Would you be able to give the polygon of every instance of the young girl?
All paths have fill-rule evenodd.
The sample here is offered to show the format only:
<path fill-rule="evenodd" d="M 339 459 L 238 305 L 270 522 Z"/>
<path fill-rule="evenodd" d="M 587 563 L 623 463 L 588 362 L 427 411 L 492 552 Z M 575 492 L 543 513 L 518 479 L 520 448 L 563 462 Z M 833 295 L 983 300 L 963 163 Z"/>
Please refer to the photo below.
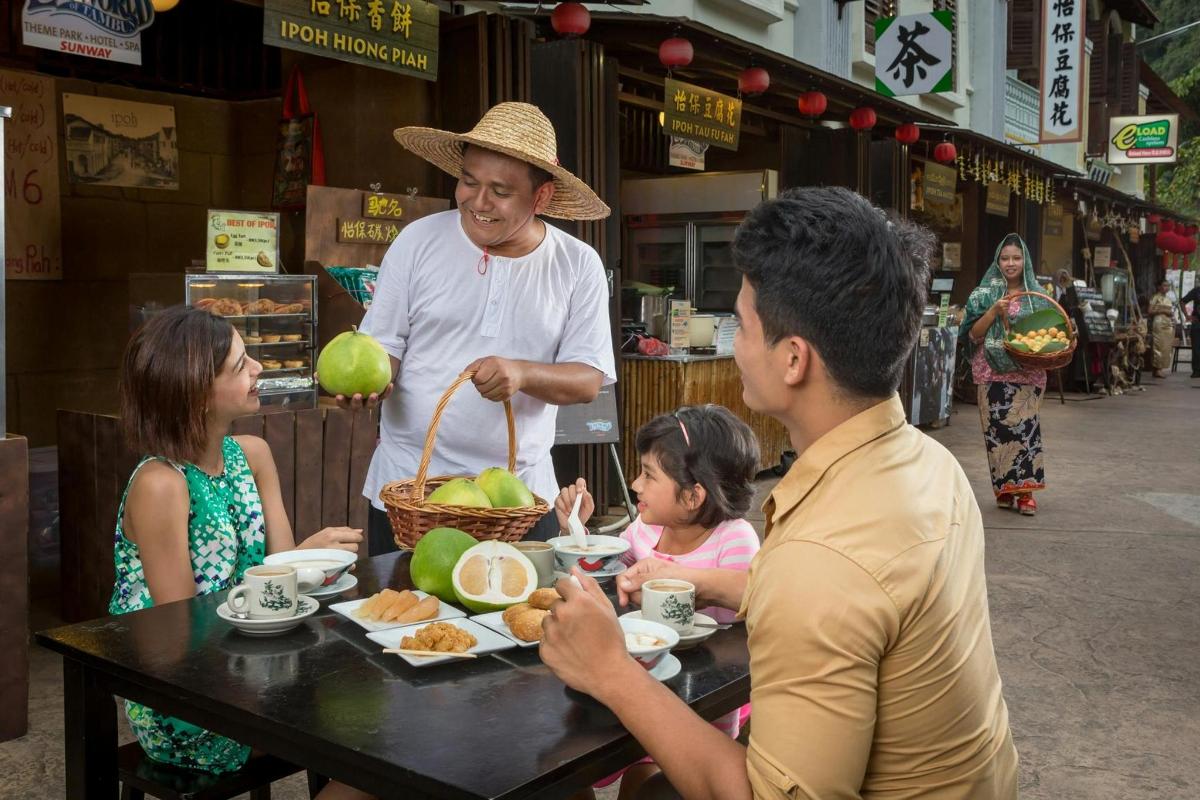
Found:
<path fill-rule="evenodd" d="M 120 505 L 115 534 L 115 585 L 108 611 L 121 614 L 200 595 L 226 591 L 240 581 L 245 569 L 262 563 L 268 553 L 297 548 L 283 505 L 276 468 L 266 442 L 258 437 L 227 435 L 235 418 L 259 411 L 256 382 L 262 366 L 248 355 L 240 337 L 228 321 L 199 309 L 175 308 L 156 315 L 134 334 L 125 352 L 120 387 L 123 426 L 133 448 L 146 455 L 133 472 Z M 250 747 L 127 700 L 126 713 L 139 742 L 151 759 L 186 768 L 218 773 L 241 769 L 250 754 Z M 301 548 L 337 548 L 357 553 L 361 530 L 339 527 L 325 529 L 304 540 Z M 327 800 L 370 797 L 340 784 L 330 784 L 318 797 Z"/>
<path fill-rule="evenodd" d="M 758 534 L 743 517 L 751 503 L 759 457 L 758 443 L 749 427 L 721 405 L 709 405 L 679 408 L 674 414 L 657 416 L 637 431 L 636 446 L 640 459 L 640 473 L 631 486 L 638 495 L 638 516 L 620 536 L 632 545 L 624 558 L 630 564 L 650 557 L 692 568 L 747 569 L 760 544 Z M 580 516 L 585 522 L 594 511 L 594 503 L 582 478 L 574 486 L 563 488 L 554 504 L 561 529 L 567 530 L 567 518 L 578 494 L 582 493 Z M 624 771 L 619 800 L 633 798 L 640 785 L 660 771 L 648 757 Z M 749 714 L 749 704 L 714 721 L 714 725 L 736 739 Z M 698 610 L 724 624 L 737 618 L 734 610 L 711 607 Z M 620 772 L 595 785 L 604 787 L 623 776 Z"/>

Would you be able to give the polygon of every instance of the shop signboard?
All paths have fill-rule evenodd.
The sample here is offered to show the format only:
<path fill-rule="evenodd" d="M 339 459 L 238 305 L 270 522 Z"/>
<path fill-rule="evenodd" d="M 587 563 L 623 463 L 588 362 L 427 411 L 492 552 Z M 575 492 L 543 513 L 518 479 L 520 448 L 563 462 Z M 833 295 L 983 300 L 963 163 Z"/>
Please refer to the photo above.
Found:
<path fill-rule="evenodd" d="M 1088 4 L 1082 0 L 1056 0 L 1042 3 L 1041 74 L 1039 143 L 1080 142 L 1083 137 L 1083 94 L 1082 77 L 1085 31 L 1085 15 Z"/>
<path fill-rule="evenodd" d="M 1005 217 L 1009 217 L 1010 195 L 1011 191 L 1007 185 L 997 182 L 987 183 L 986 202 L 985 209 L 986 213 Z"/>
<path fill-rule="evenodd" d="M 336 241 L 339 243 L 389 245 L 396 239 L 404 223 L 388 221 L 383 219 L 371 219 L 337 218 Z"/>
<path fill-rule="evenodd" d="M 24 0 L 21 19 L 23 45 L 104 60 L 142 65 L 141 33 L 154 22 L 154 8 L 149 0 L 127 0 L 123 2 L 97 2 L 93 0 Z"/>
<path fill-rule="evenodd" d="M 5 185 L 7 193 L 5 251 L 5 275 L 10 280 L 60 280 L 62 276 L 61 218 L 59 184 L 59 142 L 54 79 L 28 72 L 0 70 L 0 106 L 12 107 L 12 117 L 4 126 Z"/>
<path fill-rule="evenodd" d="M 254 212 L 223 210 L 209 210 L 206 244 L 206 267 L 208 272 L 262 272 L 273 273 L 279 271 L 279 248 L 278 244 L 279 214 L 271 212 Z"/>
<path fill-rule="evenodd" d="M 953 168 L 944 166 L 933 162 L 926 161 L 923 163 L 924 169 L 924 198 L 926 202 L 948 205 L 954 205 L 957 183 L 957 171 Z"/>
<path fill-rule="evenodd" d="M 265 0 L 263 39 L 265 44 L 400 73 L 433 81 L 438 77 L 439 8 L 436 4 L 422 0 Z"/>
<path fill-rule="evenodd" d="M 1175 163 L 1177 159 L 1178 114 L 1162 114 L 1161 115 L 1116 117 L 1110 118 L 1108 152 L 1107 160 L 1109 164 L 1134 163 Z"/>
<path fill-rule="evenodd" d="M 698 143 L 681 137 L 671 136 L 670 140 L 669 153 L 669 162 L 670 166 L 700 171 L 705 170 L 705 154 L 709 145 Z"/>
<path fill-rule="evenodd" d="M 955 21 L 953 12 L 947 9 L 925 13 L 893 17 L 880 17 L 875 20 L 875 84 L 877 92 L 888 97 L 949 92 L 954 90 L 953 32 Z"/>
<path fill-rule="evenodd" d="M 1047 236 L 1058 237 L 1063 235 L 1063 225 L 1064 209 L 1059 203 L 1052 203 L 1046 206 L 1043 227 L 1043 233 Z"/>
<path fill-rule="evenodd" d="M 742 112 L 742 101 L 738 98 L 718 93 L 698 86 L 667 78 L 665 84 L 663 129 L 665 134 L 724 149 L 737 151 L 738 147 Z"/>
<path fill-rule="evenodd" d="M 1093 266 L 1099 268 L 1107 268 L 1112 266 L 1112 248 L 1108 246 L 1096 246 L 1094 250 Z"/>

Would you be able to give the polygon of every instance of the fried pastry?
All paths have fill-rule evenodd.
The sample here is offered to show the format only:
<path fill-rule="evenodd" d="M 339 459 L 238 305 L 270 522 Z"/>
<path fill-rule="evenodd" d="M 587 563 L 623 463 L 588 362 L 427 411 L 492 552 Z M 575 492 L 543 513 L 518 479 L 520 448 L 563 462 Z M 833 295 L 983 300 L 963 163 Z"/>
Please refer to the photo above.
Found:
<path fill-rule="evenodd" d="M 281 334 L 262 334 L 261 338 L 263 343 L 278 343 L 281 338 Z"/>
<path fill-rule="evenodd" d="M 521 603 L 510 607 L 502 613 L 502 620 L 507 625 L 511 624 L 511 621 L 524 612 L 533 608 L 527 603 Z"/>
<path fill-rule="evenodd" d="M 299 341 L 303 338 L 302 334 L 282 334 L 282 341 Z"/>
<path fill-rule="evenodd" d="M 527 601 L 530 606 L 535 609 L 548 610 L 560 597 L 555 589 L 547 587 L 538 589 L 531 593 Z"/>
<path fill-rule="evenodd" d="M 223 316 L 238 316 L 242 315 L 242 306 L 238 301 L 231 298 L 218 298 L 207 308 L 211 313 Z"/>
<path fill-rule="evenodd" d="M 264 370 L 275 370 L 282 369 L 283 365 L 281 361 L 272 359 L 264 359 L 260 362 Z"/>
<path fill-rule="evenodd" d="M 302 359 L 290 359 L 292 360 L 285 359 L 283 363 L 285 368 L 293 369 L 296 368 L 304 368 L 308 363 Z"/>
<path fill-rule="evenodd" d="M 528 608 L 516 616 L 508 624 L 510 630 L 516 638 L 526 642 L 541 641 L 543 634 L 542 622 L 551 613 L 547 610 L 534 608 Z"/>
<path fill-rule="evenodd" d="M 252 335 L 243 335 L 242 337 L 244 344 L 258 344 L 262 342 L 262 338 L 260 336 Z"/>
<path fill-rule="evenodd" d="M 440 652 L 464 653 L 477 644 L 476 637 L 464 630 L 452 624 L 444 622 L 435 622 L 416 631 L 415 636 L 404 636 L 399 644 L 402 649 L 422 650 Z"/>
<path fill-rule="evenodd" d="M 277 305 L 275 307 L 273 313 L 280 314 L 293 314 L 305 312 L 304 306 L 300 303 L 293 303 L 295 304 Z"/>
<path fill-rule="evenodd" d="M 207 309 L 217 302 L 217 298 L 202 298 L 197 300 L 193 303 L 193 307 L 197 309 Z"/>

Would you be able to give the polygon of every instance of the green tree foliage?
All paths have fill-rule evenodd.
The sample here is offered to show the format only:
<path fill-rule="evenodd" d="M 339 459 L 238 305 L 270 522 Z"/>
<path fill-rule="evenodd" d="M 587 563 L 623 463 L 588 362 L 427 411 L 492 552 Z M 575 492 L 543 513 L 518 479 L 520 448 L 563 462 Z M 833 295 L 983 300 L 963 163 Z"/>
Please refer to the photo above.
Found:
<path fill-rule="evenodd" d="M 1200 124 L 1186 118 L 1180 121 L 1178 162 L 1172 165 L 1160 165 L 1156 198 L 1160 204 L 1193 218 L 1200 217 Z M 1194 109 L 1200 110 L 1200 24 L 1165 41 L 1148 45 L 1141 54 L 1152 69 L 1168 82 L 1173 92 Z M 1195 0 L 1160 0 L 1154 6 L 1162 21 L 1153 32 L 1144 32 L 1145 36 L 1166 32 L 1200 19 L 1200 3 Z M 1147 190 L 1150 171 L 1147 167 Z"/>
<path fill-rule="evenodd" d="M 1170 82 L 1186 75 L 1200 60 L 1200 26 L 1196 26 L 1168 39 L 1145 46 L 1140 54 L 1164 81 Z M 1161 21 L 1153 30 L 1139 31 L 1139 38 L 1146 38 L 1173 30 L 1200 19 L 1200 4 L 1195 0 L 1157 0 L 1151 4 Z"/>

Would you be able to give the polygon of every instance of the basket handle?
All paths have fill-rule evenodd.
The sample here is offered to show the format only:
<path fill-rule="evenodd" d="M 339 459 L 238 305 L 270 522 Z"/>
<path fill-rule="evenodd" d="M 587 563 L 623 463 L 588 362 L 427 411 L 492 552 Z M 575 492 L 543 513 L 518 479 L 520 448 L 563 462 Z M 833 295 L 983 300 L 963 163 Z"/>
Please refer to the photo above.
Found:
<path fill-rule="evenodd" d="M 435 408 L 427 434 L 418 470 L 413 487 L 415 498 L 418 502 L 425 499 L 425 484 L 438 428 L 443 414 L 452 396 L 460 386 L 474 377 L 476 371 L 468 370 L 460 374 L 457 378 L 444 392 Z M 517 444 L 514 417 L 510 401 L 506 399 L 503 403 L 506 417 L 508 437 L 508 471 L 515 474 L 516 466 Z"/>
<path fill-rule="evenodd" d="M 1006 295 L 1006 299 L 1012 300 L 1022 296 L 1029 296 L 1038 298 L 1049 302 L 1061 313 L 1072 336 L 1076 334 L 1074 326 L 1069 313 L 1051 296 L 1041 292 L 1035 292 L 1024 290 Z M 1011 330 L 1011 322 L 1007 313 L 1001 315 L 1001 321 L 1007 335 Z"/>

